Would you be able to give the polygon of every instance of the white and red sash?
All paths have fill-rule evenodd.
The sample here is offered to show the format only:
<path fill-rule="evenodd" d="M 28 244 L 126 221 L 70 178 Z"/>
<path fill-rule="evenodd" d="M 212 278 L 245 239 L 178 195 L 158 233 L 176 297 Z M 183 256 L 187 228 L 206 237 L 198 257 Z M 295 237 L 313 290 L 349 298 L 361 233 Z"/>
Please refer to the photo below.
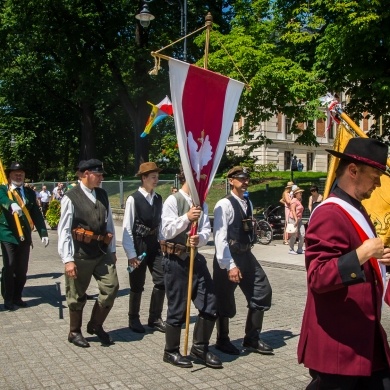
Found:
<path fill-rule="evenodd" d="M 361 212 L 347 202 L 339 198 L 335 197 L 329 197 L 324 201 L 319 204 L 314 210 L 310 217 L 310 220 L 317 209 L 327 204 L 336 204 L 345 214 L 349 219 L 357 232 L 360 238 L 363 242 L 369 238 L 373 238 L 376 237 L 376 233 L 372 229 L 368 222 Z M 383 291 L 385 291 L 386 281 L 386 267 L 375 258 L 370 258 L 369 261 L 375 272 L 378 278 L 382 282 Z"/>

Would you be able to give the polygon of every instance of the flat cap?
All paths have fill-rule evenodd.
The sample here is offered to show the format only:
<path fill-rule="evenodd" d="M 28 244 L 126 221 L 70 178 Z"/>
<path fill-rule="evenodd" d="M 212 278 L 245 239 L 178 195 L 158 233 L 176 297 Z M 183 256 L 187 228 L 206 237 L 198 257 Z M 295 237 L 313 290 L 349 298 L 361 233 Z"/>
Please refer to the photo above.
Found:
<path fill-rule="evenodd" d="M 87 160 L 81 160 L 78 166 L 78 171 L 83 172 L 87 170 L 93 172 L 101 173 L 105 173 L 104 169 L 103 168 L 103 164 L 100 160 L 96 159 L 91 159 Z"/>
<path fill-rule="evenodd" d="M 246 167 L 239 166 L 235 166 L 228 171 L 227 177 L 230 178 L 249 178 L 250 176 L 249 169 Z"/>

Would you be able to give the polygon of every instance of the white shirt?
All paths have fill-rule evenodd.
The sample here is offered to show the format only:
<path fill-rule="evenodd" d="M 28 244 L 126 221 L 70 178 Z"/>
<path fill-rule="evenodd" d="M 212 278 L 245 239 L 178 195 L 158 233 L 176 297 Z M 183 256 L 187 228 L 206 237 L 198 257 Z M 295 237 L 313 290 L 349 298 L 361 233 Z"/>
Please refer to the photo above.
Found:
<path fill-rule="evenodd" d="M 134 238 L 132 232 L 135 216 L 135 206 L 134 201 L 135 201 L 133 196 L 129 196 L 126 201 L 125 210 L 123 221 L 123 231 L 122 244 L 125 251 L 128 259 L 131 259 L 137 257 L 137 255 L 134 244 Z M 151 206 L 152 206 L 155 198 L 157 198 L 157 194 L 153 191 L 151 193 L 147 192 L 143 187 L 139 187 L 138 191 L 142 194 Z"/>
<path fill-rule="evenodd" d="M 236 265 L 232 257 L 227 239 L 228 235 L 228 226 L 234 222 L 234 210 L 232 204 L 227 198 L 223 198 L 216 203 L 214 210 L 214 224 L 213 226 L 214 242 L 216 250 L 216 257 L 221 269 L 229 270 L 235 268 Z M 231 191 L 231 194 L 239 203 L 246 214 L 247 204 L 245 200 L 240 198 Z M 249 200 L 251 209 L 253 210 L 252 204 Z"/>
<path fill-rule="evenodd" d="M 51 195 L 49 191 L 42 191 L 40 192 L 41 198 L 41 202 L 44 203 L 48 203 L 50 201 L 50 197 Z"/>
<path fill-rule="evenodd" d="M 21 192 L 21 196 L 24 203 L 25 203 L 26 198 L 25 196 L 24 187 L 23 185 L 19 187 L 14 185 L 15 184 L 11 184 L 10 186 L 11 192 L 14 190 L 16 190 L 16 188 L 20 188 Z"/>
<path fill-rule="evenodd" d="M 63 263 L 74 261 L 74 245 L 71 232 L 74 212 L 74 205 L 68 196 L 64 196 L 61 202 L 61 216 L 58 227 L 58 233 L 59 237 L 58 242 L 58 251 Z M 108 248 L 108 252 L 115 253 L 116 251 L 115 229 L 112 214 L 111 206 L 109 204 L 108 212 L 106 216 L 107 227 L 107 231 L 113 234 L 114 236 Z M 95 190 L 91 190 L 85 186 L 81 181 L 80 186 L 84 193 L 93 203 L 96 203 L 96 195 Z"/>
<path fill-rule="evenodd" d="M 163 205 L 161 228 L 161 239 L 169 240 L 175 237 L 187 229 L 189 224 L 191 223 L 187 216 L 187 213 L 181 216 L 178 215 L 177 201 L 174 195 L 170 195 L 166 200 Z M 208 212 L 208 207 L 205 202 L 203 205 L 203 211 L 199 219 L 198 226 L 199 243 L 198 248 L 206 245 L 211 234 L 211 227 Z M 192 198 L 181 189 L 179 191 L 184 197 L 191 208 L 193 205 Z"/>

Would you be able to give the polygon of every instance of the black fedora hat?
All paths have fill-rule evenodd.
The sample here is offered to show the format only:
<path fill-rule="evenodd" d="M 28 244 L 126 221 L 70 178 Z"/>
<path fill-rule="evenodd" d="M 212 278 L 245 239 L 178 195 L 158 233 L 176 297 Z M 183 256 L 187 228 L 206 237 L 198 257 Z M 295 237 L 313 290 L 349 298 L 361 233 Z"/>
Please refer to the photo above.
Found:
<path fill-rule="evenodd" d="M 25 172 L 25 168 L 24 167 L 21 163 L 15 161 L 11 163 L 9 167 L 5 169 L 5 173 L 7 177 L 11 171 L 15 171 L 20 170 Z"/>
<path fill-rule="evenodd" d="M 378 140 L 370 138 L 364 138 L 358 137 L 350 139 L 343 152 L 339 152 L 334 150 L 325 149 L 332 155 L 341 159 L 353 162 L 358 162 L 375 168 L 384 173 L 389 174 L 386 170 L 386 167 L 388 155 L 388 146 Z"/>

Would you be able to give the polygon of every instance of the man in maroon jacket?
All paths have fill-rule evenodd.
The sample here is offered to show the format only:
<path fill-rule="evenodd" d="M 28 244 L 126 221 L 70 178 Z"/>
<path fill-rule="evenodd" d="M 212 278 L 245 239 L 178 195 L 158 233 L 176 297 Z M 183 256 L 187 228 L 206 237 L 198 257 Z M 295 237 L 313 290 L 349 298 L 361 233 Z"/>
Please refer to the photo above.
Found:
<path fill-rule="evenodd" d="M 381 239 L 376 236 L 375 230 L 361 201 L 370 197 L 375 188 L 381 186 L 380 177 L 386 170 L 388 147 L 379 141 L 368 138 L 354 138 L 349 141 L 343 153 L 327 150 L 340 159 L 336 174 L 336 185 L 329 198 L 316 208 L 312 214 L 306 234 L 306 251 L 305 255 L 308 288 L 307 297 L 298 349 L 298 361 L 308 367 L 313 380 L 306 389 L 390 389 L 390 350 L 386 334 L 380 322 L 386 271 L 385 266 L 390 264 L 390 248 L 385 248 Z"/>

